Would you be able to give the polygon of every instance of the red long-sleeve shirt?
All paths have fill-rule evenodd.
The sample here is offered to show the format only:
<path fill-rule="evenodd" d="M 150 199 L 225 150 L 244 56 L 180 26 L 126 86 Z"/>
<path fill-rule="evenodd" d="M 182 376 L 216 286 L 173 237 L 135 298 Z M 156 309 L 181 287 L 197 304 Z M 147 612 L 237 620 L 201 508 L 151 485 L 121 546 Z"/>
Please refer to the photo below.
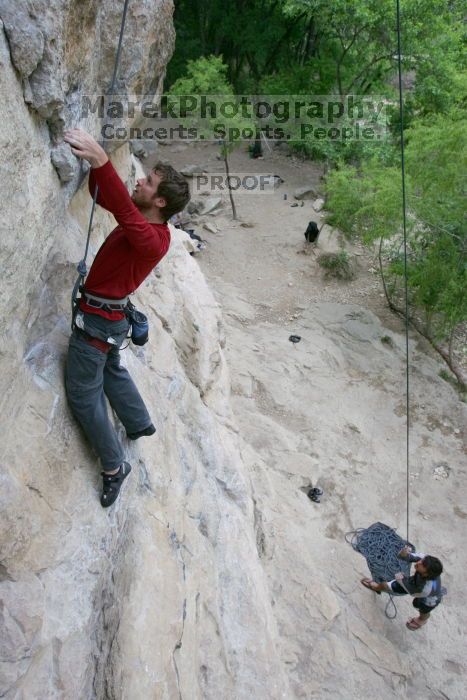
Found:
<path fill-rule="evenodd" d="M 126 187 L 109 160 L 105 165 L 90 171 L 89 184 L 90 195 L 94 196 L 96 183 L 99 189 L 97 203 L 113 214 L 119 225 L 108 236 L 98 251 L 85 282 L 85 289 L 91 294 L 112 299 L 120 299 L 135 291 L 167 252 L 170 245 L 170 233 L 167 224 L 157 224 L 148 222 L 132 201 Z M 88 305 L 82 300 L 80 304 L 81 311 L 100 315 L 111 320 L 121 320 L 125 315 L 119 311 L 108 312 Z"/>

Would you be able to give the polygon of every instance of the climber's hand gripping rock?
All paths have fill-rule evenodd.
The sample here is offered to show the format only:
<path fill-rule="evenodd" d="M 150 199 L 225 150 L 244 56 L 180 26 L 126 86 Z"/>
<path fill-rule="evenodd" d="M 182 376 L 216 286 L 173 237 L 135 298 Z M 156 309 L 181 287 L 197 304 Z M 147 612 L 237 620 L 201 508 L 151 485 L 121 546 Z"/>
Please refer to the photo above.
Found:
<path fill-rule="evenodd" d="M 103 148 L 97 143 L 93 137 L 83 130 L 78 128 L 74 128 L 65 132 L 64 139 L 70 146 L 73 154 L 82 159 L 88 160 L 92 168 L 99 168 L 107 163 L 108 157 Z"/>

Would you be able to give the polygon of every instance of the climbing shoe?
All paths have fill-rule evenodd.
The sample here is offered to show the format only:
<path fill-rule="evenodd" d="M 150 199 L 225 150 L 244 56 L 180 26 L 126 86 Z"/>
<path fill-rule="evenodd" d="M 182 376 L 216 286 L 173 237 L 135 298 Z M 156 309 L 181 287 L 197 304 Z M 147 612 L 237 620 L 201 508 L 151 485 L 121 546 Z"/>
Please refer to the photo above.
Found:
<path fill-rule="evenodd" d="M 109 474 L 105 472 L 101 472 L 103 479 L 103 488 L 100 501 L 102 506 L 105 508 L 111 506 L 117 498 L 121 487 L 125 479 L 131 471 L 131 466 L 128 462 L 123 462 L 119 469 L 119 471 L 114 474 Z"/>
<path fill-rule="evenodd" d="M 127 433 L 127 436 L 129 440 L 134 440 L 132 441 L 139 439 L 140 437 L 153 435 L 156 431 L 156 429 L 152 423 L 148 426 L 148 427 L 140 431 L 133 433 Z"/>
<path fill-rule="evenodd" d="M 317 487 L 316 487 L 309 490 L 307 495 L 313 502 L 320 503 L 320 496 L 323 495 L 323 490 Z"/>

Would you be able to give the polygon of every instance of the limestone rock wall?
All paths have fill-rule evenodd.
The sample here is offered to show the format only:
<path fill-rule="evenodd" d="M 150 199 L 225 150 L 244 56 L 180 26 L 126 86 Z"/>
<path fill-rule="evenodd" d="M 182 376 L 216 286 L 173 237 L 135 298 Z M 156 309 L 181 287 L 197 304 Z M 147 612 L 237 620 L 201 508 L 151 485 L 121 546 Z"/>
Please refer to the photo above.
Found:
<path fill-rule="evenodd" d="M 77 106 L 81 95 L 95 95 L 107 91 L 110 85 L 124 2 L 93 0 L 0 0 L 0 13 L 11 54 L 11 60 L 21 82 L 24 100 L 33 111 L 46 120 L 54 135 L 59 137 L 65 123 L 68 127 L 78 116 Z M 134 0 L 129 5 L 124 38 L 124 49 L 117 78 L 118 92 L 133 94 L 154 94 L 160 90 L 167 63 L 172 53 L 174 41 L 174 31 L 172 21 L 173 3 L 169 0 Z"/>
<path fill-rule="evenodd" d="M 61 182 L 50 158 L 65 126 L 77 125 L 76 102 L 81 94 L 105 88 L 110 78 L 123 3 L 110 0 L 40 0 L 0 1 L 0 194 L 3 209 L 0 226 L 1 292 L 0 396 L 1 400 L 0 517 L 0 695 L 6 698 L 210 698 L 290 698 L 275 644 L 277 633 L 255 538 L 253 501 L 240 457 L 237 432 L 229 404 L 230 380 L 223 353 L 223 330 L 219 310 L 198 268 L 176 235 L 170 252 L 137 295 L 151 322 L 151 343 L 143 349 L 128 348 L 123 355 L 150 408 L 159 436 L 141 445 L 125 444 L 134 470 L 121 500 L 107 512 L 98 503 L 100 480 L 98 464 L 67 409 L 62 381 L 70 318 L 70 294 L 83 248 L 90 203 L 85 188 L 76 190 L 79 173 L 73 171 L 68 185 Z M 133 0 L 130 9 L 119 80 L 126 91 L 158 92 L 174 40 L 171 0 Z M 113 154 L 113 161 L 128 183 L 134 176 L 136 167 L 125 147 Z M 98 212 L 90 252 L 94 253 L 113 224 L 111 216 Z"/>

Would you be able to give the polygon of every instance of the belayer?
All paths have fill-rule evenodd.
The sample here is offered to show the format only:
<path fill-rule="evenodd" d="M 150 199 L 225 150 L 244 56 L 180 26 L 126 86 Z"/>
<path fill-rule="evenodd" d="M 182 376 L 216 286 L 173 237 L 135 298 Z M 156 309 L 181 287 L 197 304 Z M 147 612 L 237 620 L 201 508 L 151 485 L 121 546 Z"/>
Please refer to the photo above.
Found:
<path fill-rule="evenodd" d="M 406 624 L 407 628 L 411 630 L 417 630 L 427 622 L 431 613 L 440 603 L 445 592 L 441 585 L 441 575 L 443 567 L 439 559 L 433 556 L 412 552 L 410 547 L 406 546 L 399 553 L 399 558 L 415 563 L 415 573 L 411 576 L 406 576 L 402 573 L 398 573 L 392 581 L 378 583 L 366 578 L 361 580 L 362 585 L 376 593 L 385 592 L 397 595 L 409 594 L 413 596 L 413 604 L 419 613 L 418 617 L 409 619 Z"/>
<path fill-rule="evenodd" d="M 119 349 L 129 330 L 132 305 L 128 298 L 141 284 L 168 251 L 170 243 L 170 234 L 167 222 L 169 218 L 183 209 L 189 201 L 189 189 L 184 177 L 169 165 L 160 163 L 144 179 L 139 179 L 131 196 L 109 160 L 104 150 L 91 136 L 81 129 L 73 129 L 66 132 L 65 139 L 74 154 L 90 163 L 89 191 L 93 196 L 98 185 L 97 203 L 114 215 L 118 225 L 108 236 L 97 253 L 86 280 L 76 307 L 66 366 L 66 389 L 69 405 L 101 460 L 103 481 L 101 504 L 104 508 L 112 505 L 118 496 L 121 485 L 132 469 L 124 459 L 123 449 L 108 415 L 105 395 L 125 428 L 130 441 L 154 434 L 155 429 L 143 400 L 127 370 L 120 365 Z"/>

